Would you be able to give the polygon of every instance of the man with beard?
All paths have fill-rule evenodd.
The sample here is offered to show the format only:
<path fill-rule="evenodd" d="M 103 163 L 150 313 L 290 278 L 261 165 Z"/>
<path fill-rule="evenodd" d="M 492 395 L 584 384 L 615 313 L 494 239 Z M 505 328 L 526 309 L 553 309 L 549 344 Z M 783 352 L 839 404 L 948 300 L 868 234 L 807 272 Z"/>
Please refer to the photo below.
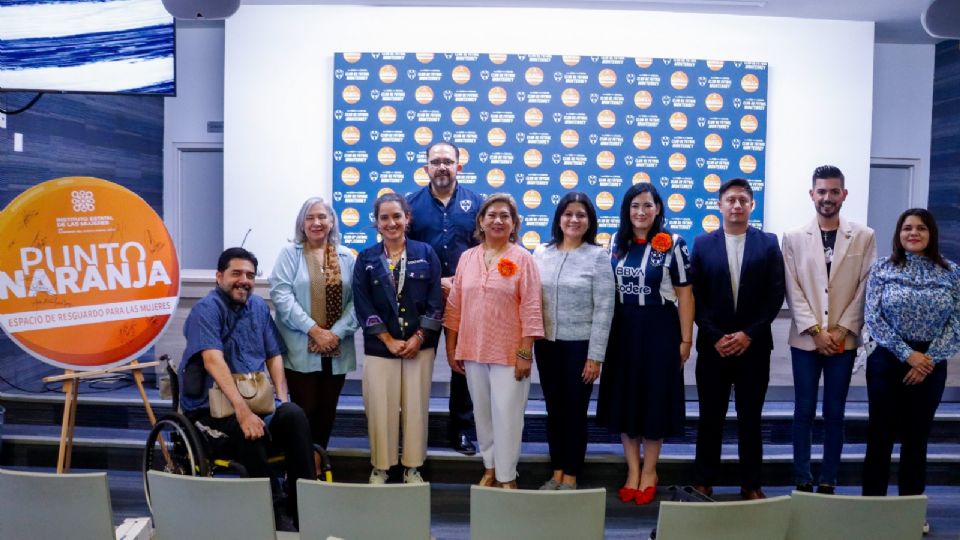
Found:
<path fill-rule="evenodd" d="M 229 248 L 220 255 L 216 275 L 217 287 L 194 305 L 184 325 L 187 345 L 179 367 L 181 386 L 180 406 L 183 412 L 210 440 L 217 454 L 234 458 L 245 467 L 250 477 L 271 477 L 267 457 L 284 452 L 287 477 L 286 511 L 297 520 L 296 483 L 299 478 L 316 479 L 309 423 L 301 407 L 289 401 L 282 360 L 282 340 L 265 301 L 252 293 L 258 263 L 254 255 L 243 248 Z M 275 412 L 261 416 L 252 411 L 238 389 L 232 375 L 268 371 L 275 389 Z M 215 382 L 236 412 L 223 417 L 213 418 L 208 394 Z M 278 528 L 283 528 L 283 509 L 278 507 Z"/>
<path fill-rule="evenodd" d="M 410 225 L 409 238 L 430 244 L 438 256 L 441 264 L 441 285 L 444 297 L 448 294 L 461 254 L 478 243 L 474 235 L 477 213 L 484 198 L 457 183 L 457 173 L 463 169 L 459 161 L 459 149 L 451 143 L 442 141 L 432 144 L 427 150 L 427 163 L 424 167 L 430 181 L 429 185 L 407 197 L 413 212 L 413 219 Z M 451 371 L 449 406 L 448 438 L 451 448 L 466 455 L 475 455 L 476 448 L 468 433 L 474 427 L 473 406 L 464 375 Z"/>
<path fill-rule="evenodd" d="M 791 348 L 795 395 L 793 434 L 794 471 L 797 490 L 811 492 L 813 488 L 810 461 L 812 423 L 816 410 L 818 388 L 821 372 L 823 376 L 824 453 L 817 489 L 819 493 L 834 494 L 843 443 L 845 404 L 864 317 L 864 298 L 868 274 L 876 254 L 874 231 L 868 227 L 847 221 L 839 215 L 847 193 L 842 172 L 836 167 L 824 164 L 813 172 L 810 194 L 817 216 L 804 226 L 784 234 L 783 245 L 787 296 L 793 320 L 788 341 Z"/>

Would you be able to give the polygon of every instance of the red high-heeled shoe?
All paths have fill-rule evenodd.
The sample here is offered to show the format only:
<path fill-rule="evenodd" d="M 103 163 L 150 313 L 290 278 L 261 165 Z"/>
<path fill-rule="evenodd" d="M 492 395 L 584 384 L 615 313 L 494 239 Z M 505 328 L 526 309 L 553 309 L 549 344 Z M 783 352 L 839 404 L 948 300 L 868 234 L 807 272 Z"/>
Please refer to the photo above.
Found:
<path fill-rule="evenodd" d="M 622 487 L 618 492 L 619 497 L 621 501 L 625 503 L 635 499 L 637 497 L 638 491 L 637 489 L 626 487 Z"/>
<path fill-rule="evenodd" d="M 656 485 L 654 485 L 641 490 L 637 490 L 635 501 L 636 505 L 646 505 L 650 504 L 654 501 L 656 494 Z"/>

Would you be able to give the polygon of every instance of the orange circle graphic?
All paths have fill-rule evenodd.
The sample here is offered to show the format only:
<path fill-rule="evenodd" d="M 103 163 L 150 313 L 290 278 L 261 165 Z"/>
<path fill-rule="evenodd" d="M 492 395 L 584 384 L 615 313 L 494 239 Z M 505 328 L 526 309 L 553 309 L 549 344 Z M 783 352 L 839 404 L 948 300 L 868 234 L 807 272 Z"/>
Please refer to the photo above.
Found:
<path fill-rule="evenodd" d="M 120 365 L 143 354 L 170 324 L 177 306 L 180 289 L 180 267 L 174 244 L 160 217 L 137 194 L 117 184 L 93 177 L 66 177 L 47 181 L 22 192 L 0 214 L 0 228 L 5 236 L 0 251 L 0 326 L 19 347 L 39 360 L 64 369 L 91 370 Z"/>

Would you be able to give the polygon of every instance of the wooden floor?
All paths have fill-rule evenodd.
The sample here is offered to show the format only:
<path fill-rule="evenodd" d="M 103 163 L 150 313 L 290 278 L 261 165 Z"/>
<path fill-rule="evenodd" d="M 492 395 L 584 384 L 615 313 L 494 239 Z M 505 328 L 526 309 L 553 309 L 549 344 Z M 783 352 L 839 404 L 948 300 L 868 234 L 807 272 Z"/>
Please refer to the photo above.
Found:
<path fill-rule="evenodd" d="M 469 540 L 469 486 L 462 484 L 436 484 L 432 484 L 431 527 L 433 536 L 439 540 Z M 643 507 L 622 503 L 616 498 L 615 486 L 603 486 L 608 488 L 605 537 L 611 539 L 646 539 L 657 523 L 658 504 Z M 928 518 L 931 525 L 931 534 L 924 538 L 931 540 L 957 540 L 960 536 L 960 487 L 930 486 L 928 490 Z M 142 489 L 142 477 L 138 472 L 108 471 L 115 525 L 127 518 L 149 515 Z M 738 500 L 738 487 L 717 487 L 714 496 L 721 500 Z M 764 487 L 769 496 L 786 495 L 792 490 L 791 486 Z M 859 487 L 842 486 L 837 489 L 840 494 L 854 495 L 859 494 Z M 38 471 L 53 472 L 49 469 L 30 469 Z M 384 531 L 384 538 L 389 538 L 389 531 Z M 661 496 L 665 496 L 666 489 L 661 488 Z"/>

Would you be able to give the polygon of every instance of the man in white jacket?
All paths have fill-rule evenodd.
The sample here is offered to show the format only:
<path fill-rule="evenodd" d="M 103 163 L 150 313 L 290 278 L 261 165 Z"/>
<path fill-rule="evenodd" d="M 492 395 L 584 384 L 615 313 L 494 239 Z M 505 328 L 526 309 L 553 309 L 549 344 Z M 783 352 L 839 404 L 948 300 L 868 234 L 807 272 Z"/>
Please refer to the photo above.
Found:
<path fill-rule="evenodd" d="M 817 394 L 821 372 L 823 376 L 824 455 L 817 487 L 819 493 L 834 494 L 843 443 L 845 404 L 863 321 L 865 291 L 868 273 L 876 255 L 874 231 L 868 227 L 847 221 L 839 215 L 847 193 L 842 172 L 835 166 L 825 165 L 815 168 L 809 193 L 817 216 L 804 226 L 784 234 L 783 245 L 787 298 L 792 314 L 789 342 L 791 349 L 795 395 L 793 442 L 795 478 L 798 491 L 812 491 L 814 482 L 810 467 L 811 431 L 817 403 Z"/>

